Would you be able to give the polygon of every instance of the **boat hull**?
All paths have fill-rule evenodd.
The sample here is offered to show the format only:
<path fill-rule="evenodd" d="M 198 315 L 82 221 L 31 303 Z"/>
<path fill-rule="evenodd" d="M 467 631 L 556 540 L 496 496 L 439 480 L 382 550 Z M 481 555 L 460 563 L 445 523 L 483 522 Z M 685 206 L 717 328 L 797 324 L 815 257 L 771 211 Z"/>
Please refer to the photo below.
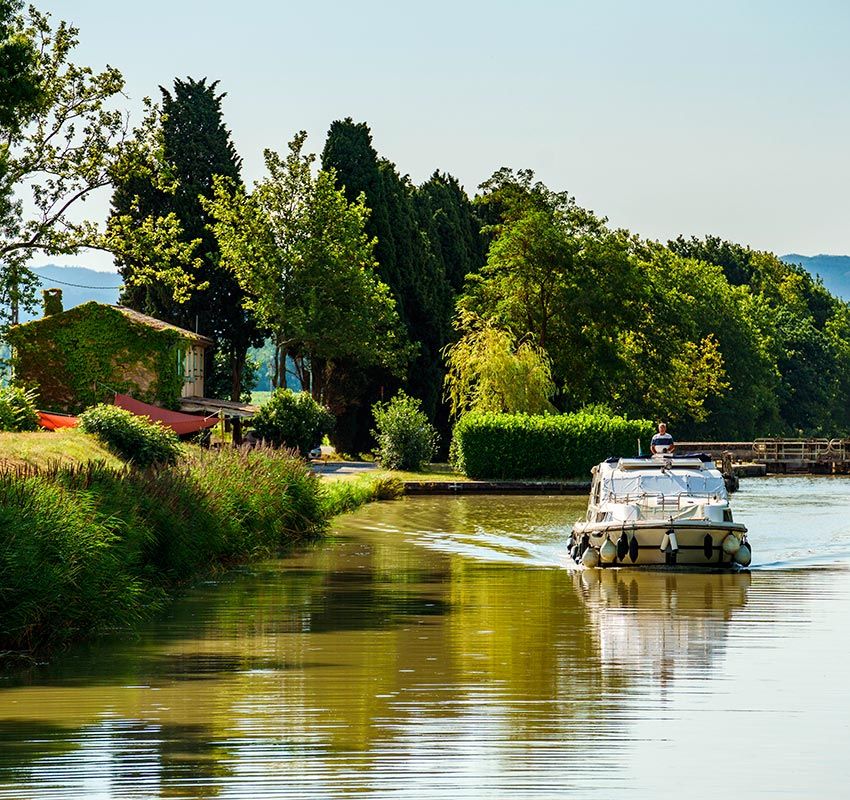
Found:
<path fill-rule="evenodd" d="M 737 539 L 740 546 L 746 547 L 746 527 L 732 522 L 714 522 L 707 520 L 691 520 L 668 522 L 661 520 L 646 520 L 627 523 L 577 523 L 572 530 L 568 552 L 578 564 L 586 564 L 582 557 L 587 547 L 594 548 L 599 554 L 607 539 L 616 547 L 616 554 L 611 561 L 600 556 L 594 566 L 602 568 L 647 566 L 651 567 L 682 566 L 721 569 L 740 569 L 741 565 L 733 553 L 724 548 L 724 541 L 731 535 Z"/>

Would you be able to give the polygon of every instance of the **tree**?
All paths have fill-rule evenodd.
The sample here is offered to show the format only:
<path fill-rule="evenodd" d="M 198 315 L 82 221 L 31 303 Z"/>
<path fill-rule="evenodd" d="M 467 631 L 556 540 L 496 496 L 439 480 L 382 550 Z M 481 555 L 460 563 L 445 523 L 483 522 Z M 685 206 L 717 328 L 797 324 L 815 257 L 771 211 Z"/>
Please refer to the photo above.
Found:
<path fill-rule="evenodd" d="M 549 358 L 542 349 L 529 340 L 518 342 L 513 334 L 471 314 L 461 312 L 456 325 L 463 335 L 457 342 L 447 348 L 445 352 L 448 369 L 445 380 L 446 396 L 450 404 L 452 416 L 456 418 L 467 412 L 519 413 L 542 414 L 556 411 L 550 400 L 555 391 Z"/>
<path fill-rule="evenodd" d="M 190 254 L 174 242 L 174 218 L 158 218 L 129 232 L 119 241 L 89 221 L 75 219 L 75 211 L 88 196 L 111 183 L 118 173 L 137 161 L 139 154 L 128 139 L 128 120 L 110 104 L 123 89 L 123 79 L 119 71 L 111 66 L 98 73 L 69 61 L 78 40 L 78 29 L 61 21 L 53 30 L 48 16 L 31 7 L 26 15 L 17 14 L 21 4 L 13 1 L 0 4 L 0 60 L 23 54 L 23 71 L 2 76 L 0 85 L 10 91 L 0 102 L 0 253 L 0 323 L 17 322 L 20 308 L 33 308 L 38 280 L 25 264 L 37 251 L 47 255 L 74 254 L 82 248 L 148 250 L 156 256 L 166 251 L 185 268 L 191 263 Z M 27 206 L 23 203 L 24 194 L 30 195 Z"/>
<path fill-rule="evenodd" d="M 683 257 L 714 264 L 721 267 L 726 278 L 730 285 L 737 286 L 752 283 L 755 271 L 753 261 L 756 254 L 750 248 L 725 241 L 715 236 L 705 236 L 702 240 L 694 236 L 687 239 L 682 235 L 668 242 L 668 247 L 675 253 Z"/>
<path fill-rule="evenodd" d="M 431 243 L 432 249 L 442 265 L 443 271 L 455 296 L 462 291 L 466 277 L 480 270 L 486 259 L 485 243 L 481 233 L 481 222 L 474 207 L 456 178 L 448 174 L 434 172 L 430 179 L 416 189 L 414 199 L 421 229 L 425 231 Z"/>
<path fill-rule="evenodd" d="M 370 238 L 376 240 L 375 255 L 381 277 L 392 289 L 398 282 L 398 270 L 396 261 L 395 242 L 389 219 L 383 179 L 380 171 L 377 153 L 373 147 L 371 131 L 366 123 L 354 123 L 352 117 L 335 121 L 330 126 L 321 157 L 322 168 L 326 170 L 334 169 L 338 188 L 342 189 L 349 202 L 356 202 L 362 194 L 365 199 L 365 206 L 371 210 L 364 228 Z M 404 311 L 400 306 L 399 311 L 403 319 Z"/>
<path fill-rule="evenodd" d="M 559 402 L 568 407 L 580 407 L 589 402 L 604 402 L 623 376 L 625 366 L 621 352 L 621 335 L 635 323 L 643 285 L 631 255 L 634 243 L 627 232 L 607 229 L 605 220 L 578 206 L 568 194 L 551 192 L 539 183 L 532 183 L 533 173 L 501 170 L 483 185 L 486 193 L 477 200 L 492 220 L 494 209 L 498 209 L 498 221 L 484 229 L 491 237 L 486 266 L 468 279 L 465 294 L 459 299 L 459 307 L 504 326 L 520 339 L 529 333 L 551 359 L 553 376 L 560 393 Z"/>
<path fill-rule="evenodd" d="M 208 383 L 214 397 L 221 394 L 232 400 L 241 399 L 248 347 L 260 345 L 263 337 L 255 319 L 243 306 L 244 291 L 231 273 L 221 267 L 219 246 L 210 226 L 212 221 L 200 199 L 213 197 L 213 178 L 218 175 L 235 182 L 240 180 L 241 163 L 223 121 L 221 103 L 226 94 L 217 92 L 218 83 L 190 79 L 175 81 L 172 93 L 162 87 L 162 112 L 156 119 L 156 135 L 138 143 L 139 147 L 156 148 L 156 141 L 161 141 L 161 164 L 157 168 L 127 173 L 115 187 L 112 200 L 112 219 L 130 220 L 137 225 L 149 219 L 173 214 L 180 226 L 179 239 L 187 246 L 194 244 L 193 255 L 199 261 L 186 302 L 176 302 L 170 283 L 150 279 L 150 263 L 146 253 L 132 254 L 118 260 L 127 287 L 122 298 L 125 304 L 211 337 L 217 342 L 219 357 L 214 357 L 207 366 Z M 165 173 L 172 182 L 163 187 L 159 177 Z"/>
<path fill-rule="evenodd" d="M 33 32 L 25 28 L 20 14 L 23 4 L 20 0 L 0 0 L 0 128 L 2 139 L 3 157 L 10 144 L 10 139 L 19 134 L 22 125 L 26 123 L 44 101 L 42 80 L 39 71 L 39 56 Z M 0 169 L 3 162 L 0 157 Z"/>
<path fill-rule="evenodd" d="M 350 117 L 331 123 L 321 157 L 322 168 L 333 171 L 336 177 L 336 186 L 343 191 L 350 203 L 362 197 L 369 212 L 365 225 L 366 234 L 375 242 L 374 252 L 377 273 L 390 290 L 407 337 L 415 349 L 410 352 L 421 356 L 418 337 L 412 333 L 407 311 L 411 305 L 409 277 L 399 259 L 397 244 L 408 251 L 414 243 L 410 242 L 410 226 L 405 224 L 404 231 L 394 231 L 390 216 L 390 200 L 387 195 L 387 179 L 393 177 L 387 166 L 383 166 L 372 144 L 372 135 L 367 123 L 355 123 Z M 400 375 L 393 375 L 381 368 L 364 368 L 359 364 L 338 360 L 328 378 L 329 386 L 337 396 L 346 398 L 346 405 L 336 404 L 338 415 L 335 437 L 341 448 L 348 452 L 361 452 L 371 448 L 372 408 L 375 402 L 406 384 L 407 369 Z M 399 198 L 396 192 L 393 202 L 398 223 Z"/>
<path fill-rule="evenodd" d="M 336 381 L 344 394 L 356 399 L 339 423 L 337 435 L 348 438 L 347 450 L 357 451 L 369 448 L 370 410 L 377 400 L 401 387 L 421 401 L 425 413 L 443 430 L 443 441 L 448 441 L 448 412 L 442 401 L 443 365 L 439 354 L 452 337 L 451 320 L 455 296 L 468 271 L 479 268 L 484 261 L 479 228 L 468 198 L 454 178 L 437 174 L 419 189 L 388 160 L 380 157 L 373 147 L 370 127 L 349 118 L 332 123 L 322 156 L 323 167 L 334 167 L 338 185 L 351 201 L 362 192 L 370 212 L 366 231 L 377 240 L 375 251 L 378 273 L 392 292 L 408 337 L 415 347 L 406 375 L 397 380 L 378 369 L 365 373 L 350 366 L 337 372 Z"/>
<path fill-rule="evenodd" d="M 123 79 L 113 67 L 95 75 L 91 69 L 70 64 L 67 59 L 77 42 L 78 30 L 61 22 L 52 32 L 48 16 L 30 8 L 29 17 L 9 13 L 20 9 L 19 3 L 4 3 L 3 55 L 24 68 L 2 82 L 13 94 L 4 96 L 2 115 L 3 204 L 0 225 L 0 290 L 8 321 L 16 324 L 20 307 L 34 305 L 37 281 L 24 265 L 34 252 L 41 250 L 49 254 L 73 251 L 85 237 L 85 229 L 71 221 L 69 211 L 74 204 L 108 182 L 107 169 L 108 157 L 121 137 L 122 118 L 119 112 L 107 110 L 104 104 L 123 88 Z M 32 215 L 26 216 L 22 199 L 11 194 L 18 189 L 31 191 Z"/>
<path fill-rule="evenodd" d="M 302 154 L 306 133 L 296 134 L 285 158 L 267 149 L 264 154 L 268 174 L 249 195 L 240 184 L 219 176 L 214 181 L 214 200 L 203 203 L 212 217 L 224 268 L 230 270 L 246 293 L 243 303 L 270 330 L 279 350 L 292 358 L 302 385 L 319 401 L 325 396 L 325 377 L 335 361 L 345 358 L 364 367 L 380 365 L 398 369 L 407 352 L 390 290 L 377 278 L 373 253 L 374 243 L 364 231 L 368 213 L 362 197 L 352 204 L 335 185 L 334 171 L 322 170 L 313 176 L 314 156 Z M 286 385 L 278 375 L 277 386 Z"/>
<path fill-rule="evenodd" d="M 758 303 L 746 286 L 731 287 L 720 266 L 681 257 L 659 243 L 636 243 L 635 258 L 646 289 L 636 322 L 623 341 L 628 378 L 612 391 L 617 406 L 630 414 L 646 414 L 674 420 L 679 436 L 731 438 L 749 438 L 777 430 L 776 374 L 758 323 Z"/>
<path fill-rule="evenodd" d="M 737 284 L 717 309 L 718 316 L 728 315 L 730 308 L 738 307 L 745 320 L 731 327 L 717 325 L 717 335 L 726 363 L 730 389 L 722 404 L 706 406 L 712 413 L 706 429 L 722 420 L 730 427 L 745 425 L 743 436 L 749 429 L 764 433 L 821 433 L 832 436 L 848 430 L 850 411 L 845 398 L 850 384 L 848 305 L 829 294 L 821 282 L 799 265 L 787 265 L 775 255 L 709 236 L 702 240 L 678 238 L 669 248 L 701 262 L 694 270 L 706 276 L 719 267 L 730 284 Z M 753 332 L 730 343 L 731 330 L 742 332 L 746 324 Z"/>

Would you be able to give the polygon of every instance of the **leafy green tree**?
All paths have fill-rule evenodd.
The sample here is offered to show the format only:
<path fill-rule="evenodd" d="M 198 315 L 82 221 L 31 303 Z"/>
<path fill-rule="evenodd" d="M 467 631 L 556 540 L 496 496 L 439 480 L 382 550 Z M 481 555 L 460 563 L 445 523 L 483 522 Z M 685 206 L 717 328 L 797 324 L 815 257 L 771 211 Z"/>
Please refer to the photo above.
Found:
<path fill-rule="evenodd" d="M 811 318 L 802 317 L 787 309 L 779 309 L 772 315 L 771 327 L 776 355 L 776 365 L 780 376 L 778 391 L 779 413 L 791 433 L 810 435 L 833 435 L 842 421 L 836 402 L 839 388 L 839 360 L 833 343 L 827 334 L 817 329 Z"/>
<path fill-rule="evenodd" d="M 105 103 L 121 91 L 124 84 L 119 72 L 111 67 L 98 74 L 68 62 L 69 55 L 77 43 L 78 30 L 62 22 L 52 31 L 48 16 L 31 8 L 26 16 L 19 14 L 19 3 L 3 3 L 2 55 L 14 72 L 3 76 L 0 82 L 11 94 L 3 94 L 0 113 L 3 141 L 0 150 L 2 169 L 0 236 L 0 298 L 7 309 L 7 321 L 17 322 L 20 307 L 33 308 L 37 279 L 24 265 L 35 252 L 54 254 L 74 251 L 87 236 L 85 228 L 70 219 L 69 209 L 92 192 L 108 183 L 107 162 L 121 136 L 122 120 L 121 112 L 106 110 Z M 11 193 L 30 189 L 32 212 L 27 214 L 21 197 Z"/>
<path fill-rule="evenodd" d="M 732 299 L 753 329 L 752 341 L 723 345 L 722 338 L 729 338 L 729 332 L 719 330 L 731 388 L 727 397 L 713 412 L 706 425 L 714 425 L 730 410 L 727 425 L 740 425 L 750 416 L 752 422 L 745 429 L 765 433 L 817 434 L 834 435 L 848 431 L 847 389 L 850 385 L 850 364 L 846 357 L 848 344 L 847 305 L 828 293 L 820 280 L 812 276 L 802 266 L 785 264 L 775 254 L 756 250 L 708 236 L 701 240 L 680 238 L 669 244 L 672 249 L 702 262 L 701 272 L 706 273 L 706 264 L 719 266 L 730 283 L 737 283 Z M 754 353 L 759 353 L 764 366 L 752 373 Z M 758 409 L 772 408 L 771 412 L 758 418 Z M 758 419 L 752 420 L 754 410 Z"/>
<path fill-rule="evenodd" d="M 456 324 L 462 335 L 460 339 L 446 349 L 447 372 L 445 380 L 446 394 L 455 419 L 467 412 L 494 413 L 519 413 L 540 414 L 554 412 L 555 408 L 550 401 L 555 392 L 549 359 L 545 352 L 530 341 L 517 342 L 516 337 L 508 331 L 498 328 L 493 322 L 480 319 L 471 314 L 462 312 Z"/>
<path fill-rule="evenodd" d="M 725 241 L 715 236 L 707 236 L 702 239 L 693 236 L 688 239 L 680 235 L 677 239 L 668 242 L 668 247 L 675 253 L 683 257 L 714 264 L 720 266 L 728 282 L 733 286 L 751 284 L 756 270 L 753 263 L 756 253 L 750 248 Z"/>
<path fill-rule="evenodd" d="M 706 403 L 707 399 L 724 394 L 731 387 L 726 378 L 724 358 L 715 334 L 710 332 L 697 342 L 681 338 L 681 332 L 668 329 L 648 338 L 637 332 L 629 332 L 624 338 L 624 354 L 630 365 L 630 377 L 621 390 L 615 392 L 612 398 L 622 409 L 656 419 L 668 419 L 682 433 L 693 430 L 710 417 Z M 659 353 L 666 353 L 666 357 L 659 358 Z"/>
<path fill-rule="evenodd" d="M 9 225 L 14 226 L 21 207 L 14 197 L 14 175 L 10 174 L 10 148 L 19 138 L 22 127 L 31 119 L 43 101 L 41 77 L 38 71 L 38 53 L 34 36 L 24 28 L 20 12 L 23 4 L 17 0 L 0 0 L 0 229 Z M 0 258 L 0 298 L 10 305 L 10 318 L 17 320 L 18 306 L 22 299 L 31 299 L 34 294 L 34 283 L 23 274 L 18 260 L 6 265 Z"/>
<path fill-rule="evenodd" d="M 671 417 L 676 423 L 678 436 L 712 437 L 724 440 L 762 435 L 780 428 L 776 398 L 776 372 L 758 323 L 759 303 L 746 286 L 731 287 L 720 266 L 680 257 L 660 244 L 644 243 L 637 248 L 637 259 L 648 286 L 645 304 L 629 339 L 629 378 L 615 393 L 621 406 L 631 414 L 642 410 L 660 417 Z"/>
<path fill-rule="evenodd" d="M 380 365 L 397 369 L 407 350 L 390 291 L 376 276 L 372 242 L 365 232 L 366 208 L 362 198 L 351 204 L 336 186 L 333 171 L 321 170 L 313 176 L 314 156 L 301 153 L 307 135 L 301 132 L 294 138 L 285 157 L 266 149 L 265 162 L 268 174 L 249 196 L 240 184 L 219 176 L 214 180 L 214 199 L 204 204 L 215 221 L 213 227 L 220 248 L 223 267 L 231 271 L 246 292 L 245 307 L 270 329 L 278 350 L 293 359 L 301 384 L 318 400 L 323 399 L 328 365 L 342 358 L 366 367 Z M 278 377 L 277 386 L 286 384 Z"/>
<path fill-rule="evenodd" d="M 15 136 L 36 111 L 44 100 L 43 87 L 39 70 L 39 54 L 33 34 L 23 23 L 21 15 L 23 4 L 20 0 L 0 0 L 0 129 L 3 133 L 4 145 L 8 147 L 8 136 Z"/>
<path fill-rule="evenodd" d="M 451 321 L 453 306 L 453 291 L 447 279 L 442 261 L 437 256 L 425 230 L 420 226 L 415 204 L 416 189 L 407 177 L 400 176 L 392 162 L 381 160 L 380 167 L 391 227 L 393 232 L 398 276 L 395 284 L 388 283 L 398 301 L 409 339 L 417 344 L 417 349 L 410 364 L 404 385 L 411 395 L 420 399 L 429 418 L 434 420 L 440 401 L 443 373 L 441 365 L 440 352 L 451 337 Z"/>
<path fill-rule="evenodd" d="M 132 253 L 118 261 L 126 286 L 122 301 L 128 305 L 213 338 L 218 346 L 218 352 L 208 365 L 209 387 L 218 395 L 240 400 L 248 348 L 262 343 L 261 332 L 254 317 L 246 311 L 243 302 L 245 293 L 231 272 L 221 267 L 219 247 L 210 225 L 212 221 L 200 199 L 213 197 L 213 177 L 220 176 L 239 183 L 241 164 L 223 120 L 221 104 L 225 94 L 217 92 L 218 84 L 190 78 L 184 81 L 177 79 L 172 92 L 162 88 L 162 113 L 157 120 L 158 130 L 153 138 L 139 144 L 154 149 L 161 144 L 160 166 L 128 173 L 115 187 L 112 200 L 113 218 L 137 223 L 171 214 L 180 222 L 179 240 L 191 247 L 199 263 L 192 277 L 193 285 L 185 302 L 176 302 L 170 283 L 150 279 L 151 265 L 146 253 Z M 166 173 L 172 182 L 164 187 L 159 177 Z M 153 273 L 161 272 L 164 266 L 156 264 Z"/>
<path fill-rule="evenodd" d="M 533 182 L 533 175 L 502 170 L 484 185 L 486 192 L 478 201 L 490 215 L 498 207 L 501 221 L 486 228 L 492 237 L 486 267 L 468 280 L 465 295 L 460 298 L 458 306 L 510 329 L 518 338 L 530 333 L 552 360 L 553 377 L 560 390 L 560 402 L 569 407 L 578 407 L 592 401 L 604 400 L 623 376 L 625 366 L 620 353 L 620 336 L 635 322 L 644 285 L 631 257 L 633 242 L 626 232 L 607 229 L 605 220 L 580 207 L 567 194 L 556 194 Z"/>
<path fill-rule="evenodd" d="M 389 161 L 379 157 L 372 144 L 371 132 L 366 124 L 347 119 L 332 123 L 322 157 L 323 166 L 335 168 L 338 183 L 350 200 L 362 193 L 371 212 L 366 231 L 377 240 L 375 252 L 379 273 L 392 292 L 408 337 L 415 347 L 406 375 L 398 380 L 380 370 L 362 372 L 350 365 L 340 365 L 336 378 L 341 393 L 358 399 L 339 421 L 338 436 L 345 436 L 348 451 L 364 450 L 369 446 L 370 410 L 376 400 L 402 386 L 411 395 L 420 399 L 428 418 L 438 423 L 448 442 L 448 411 L 442 400 L 442 384 L 445 372 L 440 353 L 453 336 L 451 324 L 455 296 L 468 272 L 479 269 L 483 262 L 483 249 L 479 223 L 468 198 L 454 178 L 436 173 L 424 186 L 418 188 Z"/>
<path fill-rule="evenodd" d="M 353 119 L 349 117 L 344 120 L 334 121 L 330 127 L 321 157 L 322 169 L 335 171 L 338 188 L 342 188 L 349 202 L 356 202 L 362 194 L 365 199 L 365 204 L 370 211 L 365 227 L 367 235 L 376 241 L 375 256 L 382 279 L 393 289 L 400 282 L 395 250 L 395 238 L 391 227 L 383 178 L 380 171 L 377 153 L 372 145 L 371 131 L 366 123 L 354 123 Z M 396 294 L 397 301 L 401 298 Z"/>
<path fill-rule="evenodd" d="M 435 255 L 441 263 L 443 271 L 454 295 L 462 291 L 466 277 L 479 271 L 486 259 L 486 250 L 484 238 L 481 234 L 481 222 L 472 203 L 456 179 L 451 175 L 435 172 L 430 179 L 416 189 L 414 196 L 420 227 L 427 235 Z"/>
<path fill-rule="evenodd" d="M 174 218 L 157 218 L 131 231 L 120 241 L 88 220 L 79 220 L 74 212 L 87 197 L 110 184 L 121 171 L 138 160 L 139 154 L 129 139 L 125 114 L 110 106 L 125 84 L 119 71 L 111 66 L 96 74 L 91 68 L 74 64 L 69 58 L 78 42 L 78 29 L 61 21 L 53 29 L 48 16 L 31 7 L 26 14 L 9 14 L 21 8 L 17 2 L 1 5 L 0 58 L 24 54 L 24 75 L 12 72 L 0 76 L 0 83 L 11 92 L 0 99 L 0 305 L 3 309 L 0 322 L 17 322 L 20 308 L 33 309 L 38 281 L 25 264 L 36 253 L 55 255 L 76 253 L 82 248 L 115 249 L 146 249 L 156 255 L 168 251 L 185 266 L 190 263 L 189 253 L 174 242 Z"/>
<path fill-rule="evenodd" d="M 611 231 L 602 219 L 576 205 L 569 195 L 553 192 L 526 171 L 517 173 L 502 169 L 483 185 L 484 192 L 477 200 L 491 237 L 487 266 L 470 280 L 458 306 L 508 327 L 517 338 L 530 333 L 551 358 L 553 377 L 561 392 L 556 401 L 570 409 L 592 403 L 608 403 L 617 411 L 639 416 L 661 416 L 675 420 L 680 435 L 748 436 L 779 427 L 776 394 L 776 372 L 758 321 L 759 302 L 748 285 L 730 286 L 722 266 L 684 257 L 660 245 L 642 242 L 625 231 Z M 770 283 L 776 264 L 762 254 L 729 247 L 721 250 L 737 255 L 760 280 Z"/>

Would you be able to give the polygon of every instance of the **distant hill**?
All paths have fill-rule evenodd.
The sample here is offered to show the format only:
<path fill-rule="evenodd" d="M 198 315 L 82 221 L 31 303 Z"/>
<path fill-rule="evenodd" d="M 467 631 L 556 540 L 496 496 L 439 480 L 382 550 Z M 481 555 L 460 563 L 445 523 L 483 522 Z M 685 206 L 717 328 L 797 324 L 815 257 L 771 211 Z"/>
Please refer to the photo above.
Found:
<path fill-rule="evenodd" d="M 72 266 L 61 266 L 50 264 L 30 269 L 40 278 L 42 288 L 61 288 L 63 293 L 63 308 L 68 309 L 92 300 L 110 304 L 117 304 L 121 279 L 117 273 L 101 272 L 82 267 Z M 21 315 L 21 322 L 42 316 L 40 304 L 35 313 Z"/>
<path fill-rule="evenodd" d="M 823 254 L 812 256 L 806 256 L 798 254 L 788 254 L 781 257 L 782 261 L 791 264 L 799 264 L 806 268 L 810 273 L 820 276 L 826 288 L 832 293 L 840 297 L 844 300 L 850 302 L 850 255 L 829 255 Z"/>

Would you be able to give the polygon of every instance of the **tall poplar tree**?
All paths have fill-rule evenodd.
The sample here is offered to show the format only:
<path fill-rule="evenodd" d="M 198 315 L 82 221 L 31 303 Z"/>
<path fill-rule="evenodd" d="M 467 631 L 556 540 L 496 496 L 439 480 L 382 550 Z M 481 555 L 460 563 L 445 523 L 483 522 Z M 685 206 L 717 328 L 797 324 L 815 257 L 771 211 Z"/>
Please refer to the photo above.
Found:
<path fill-rule="evenodd" d="M 248 348 L 262 343 L 261 333 L 254 318 L 243 307 L 244 292 L 231 273 L 221 267 L 218 243 L 210 228 L 211 218 L 200 200 L 213 198 L 213 180 L 216 175 L 239 183 L 241 164 L 223 120 L 221 105 L 225 93 L 217 93 L 218 82 L 190 79 L 174 81 L 173 93 L 161 87 L 162 97 L 161 141 L 163 162 L 175 184 L 172 191 L 164 191 L 146 174 L 135 174 L 116 186 L 112 200 L 113 216 L 129 215 L 141 221 L 153 215 L 175 214 L 180 223 L 184 242 L 196 242 L 195 256 L 201 260 L 194 278 L 197 286 L 186 303 L 177 303 L 168 289 L 156 284 L 134 285 L 133 274 L 148 267 L 138 259 L 123 258 L 118 263 L 127 287 L 122 299 L 127 305 L 213 338 L 224 357 L 207 364 L 207 393 L 238 400 L 242 392 L 242 377 Z"/>

